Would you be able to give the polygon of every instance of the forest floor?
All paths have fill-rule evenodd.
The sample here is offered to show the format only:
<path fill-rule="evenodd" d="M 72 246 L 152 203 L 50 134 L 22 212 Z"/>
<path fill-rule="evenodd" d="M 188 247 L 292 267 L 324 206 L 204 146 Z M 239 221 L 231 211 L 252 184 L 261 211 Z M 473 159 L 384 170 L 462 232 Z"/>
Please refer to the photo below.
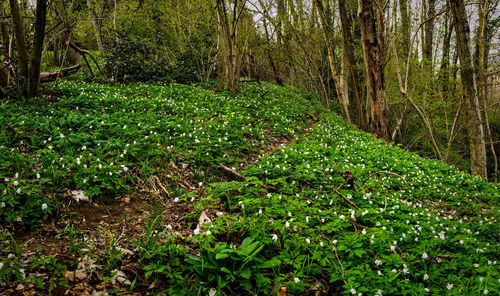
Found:
<path fill-rule="evenodd" d="M 1 105 L 0 168 L 2 199 L 0 257 L 0 294 L 7 295 L 236 295 L 330 295 L 334 294 L 433 295 L 492 294 L 500 289 L 498 204 L 500 193 L 498 186 L 450 167 L 439 161 L 424 159 L 360 132 L 333 113 L 322 108 L 311 95 L 290 87 L 281 88 L 271 84 L 245 84 L 240 95 L 205 91 L 203 87 L 159 84 L 95 85 L 68 81 L 59 84 L 60 95 L 43 103 L 6 101 Z"/>

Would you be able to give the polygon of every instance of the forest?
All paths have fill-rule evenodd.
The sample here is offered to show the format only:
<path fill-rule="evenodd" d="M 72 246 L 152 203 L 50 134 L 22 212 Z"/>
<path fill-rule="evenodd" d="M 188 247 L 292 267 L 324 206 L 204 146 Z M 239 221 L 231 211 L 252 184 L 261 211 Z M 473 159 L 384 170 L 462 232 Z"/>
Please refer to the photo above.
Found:
<path fill-rule="evenodd" d="M 500 140 L 500 0 L 7 0 L 0 3 L 0 295 L 486 295 L 500 292 L 499 160 Z"/>

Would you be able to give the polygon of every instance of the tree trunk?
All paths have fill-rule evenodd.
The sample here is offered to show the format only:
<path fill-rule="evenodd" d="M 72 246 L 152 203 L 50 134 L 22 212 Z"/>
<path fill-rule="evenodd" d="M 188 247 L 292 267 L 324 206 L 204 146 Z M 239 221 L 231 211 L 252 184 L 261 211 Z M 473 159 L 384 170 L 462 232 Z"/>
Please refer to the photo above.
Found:
<path fill-rule="evenodd" d="M 427 6 L 426 13 L 426 20 L 424 31 L 424 48 L 423 55 L 425 60 L 428 65 L 432 65 L 433 36 L 434 26 L 435 4 L 435 0 L 424 0 L 424 4 Z"/>
<path fill-rule="evenodd" d="M 315 0 L 314 2 L 319 14 L 323 36 L 327 47 L 329 65 L 337 94 L 338 98 L 341 108 L 342 114 L 347 121 L 351 123 L 349 112 L 347 107 L 348 103 L 348 99 L 347 95 L 344 91 L 341 84 L 341 80 L 335 59 L 335 55 L 333 43 L 330 37 L 331 31 L 325 18 L 325 14 L 321 0 Z"/>
<path fill-rule="evenodd" d="M 230 15 L 226 6 L 225 0 L 216 0 L 216 7 L 218 15 L 220 40 L 222 44 L 223 68 L 223 72 L 224 74 L 226 87 L 233 92 L 237 92 L 239 88 L 240 64 L 240 56 L 237 44 L 237 25 L 241 14 L 246 4 L 246 0 L 234 0 L 232 4 L 233 11 Z"/>
<path fill-rule="evenodd" d="M 267 44 L 266 49 L 266 53 L 272 69 L 275 80 L 278 85 L 283 86 L 283 81 L 280 76 L 279 72 L 274 61 L 274 59 L 272 53 L 270 49 L 271 44 L 270 43 L 270 38 L 267 26 L 266 17 L 265 15 L 263 19 L 263 23 Z M 263 6 L 261 1 L 258 2 Z"/>
<path fill-rule="evenodd" d="M 479 0 L 478 6 L 479 23 L 477 43 L 478 53 L 477 59 L 478 69 L 478 90 L 480 107 L 482 111 L 481 113 L 484 132 L 485 130 L 487 138 L 488 136 L 489 147 L 491 151 L 494 164 L 493 169 L 493 178 L 496 182 L 498 171 L 498 160 L 494 146 L 493 139 L 489 123 L 487 108 L 487 80 L 485 75 L 486 73 L 487 57 L 488 53 L 486 50 L 488 42 L 486 36 L 486 29 L 489 0 Z"/>
<path fill-rule="evenodd" d="M 33 97 L 37 95 L 40 75 L 41 59 L 42 59 L 43 43 L 45 35 L 46 14 L 47 8 L 47 0 L 37 0 L 36 4 L 35 19 L 35 30 L 34 39 L 33 50 L 31 54 L 31 61 L 27 86 L 27 91 L 26 93 L 28 97 Z"/>
<path fill-rule="evenodd" d="M 384 72 L 385 54 L 385 48 L 384 44 L 385 34 L 385 29 L 383 25 L 383 11 L 378 7 L 376 15 L 373 6 L 373 2 L 369 0 L 358 0 L 358 18 L 361 30 L 361 38 L 367 79 L 368 93 L 368 103 L 370 110 L 370 123 L 371 129 L 378 137 L 387 141 L 391 141 L 391 136 L 388 117 L 388 107 L 385 95 L 386 89 Z"/>
<path fill-rule="evenodd" d="M 97 21 L 97 16 L 91 2 L 91 0 L 87 0 L 87 7 L 88 7 L 93 26 L 97 44 L 100 55 L 104 57 L 105 53 L 100 36 L 100 32 L 99 27 Z"/>
<path fill-rule="evenodd" d="M 24 22 L 21 16 L 18 0 L 9 0 L 14 28 L 16 40 L 18 60 L 18 66 L 20 70 L 20 75 L 27 79 L 28 75 L 28 52 L 26 44 L 26 37 L 24 27 Z"/>
<path fill-rule="evenodd" d="M 450 0 L 451 7 L 453 12 L 456 30 L 457 47 L 460 63 L 461 78 L 467 115 L 467 125 L 469 142 L 470 158 L 470 170 L 472 174 L 479 175 L 483 177 L 487 177 L 486 166 L 486 153 L 483 128 L 482 126 L 479 108 L 479 103 L 476 90 L 474 71 L 469 43 L 469 34 L 470 30 L 465 9 L 464 0 Z"/>
<path fill-rule="evenodd" d="M 408 14 L 408 0 L 399 0 L 399 8 L 401 16 L 401 29 L 400 48 L 402 49 L 402 53 L 403 61 L 406 67 L 408 53 L 409 55 L 411 41 L 410 40 L 410 26 Z"/>
<path fill-rule="evenodd" d="M 3 59 L 5 60 L 8 58 L 9 52 L 8 52 L 10 37 L 7 18 L 3 5 L 3 1 L 1 2 L 0 3 L 0 28 L 2 39 Z"/>
<path fill-rule="evenodd" d="M 356 111 L 356 116 L 357 124 L 359 128 L 366 131 L 369 130 L 366 115 L 365 105 L 361 85 L 361 75 L 358 70 L 358 63 L 355 56 L 354 41 L 351 31 L 350 24 L 346 7 L 346 0 L 339 0 L 339 11 L 342 28 L 344 54 L 347 60 L 347 66 L 354 98 L 354 107 Z"/>
<path fill-rule="evenodd" d="M 442 59 L 440 68 L 439 73 L 439 80 L 445 101 L 448 98 L 450 78 L 449 66 L 451 41 L 451 38 L 454 26 L 454 22 L 450 20 L 449 12 L 446 14 L 445 25 L 444 23 L 445 29 L 442 50 Z M 448 5 L 449 8 L 449 2 Z"/>

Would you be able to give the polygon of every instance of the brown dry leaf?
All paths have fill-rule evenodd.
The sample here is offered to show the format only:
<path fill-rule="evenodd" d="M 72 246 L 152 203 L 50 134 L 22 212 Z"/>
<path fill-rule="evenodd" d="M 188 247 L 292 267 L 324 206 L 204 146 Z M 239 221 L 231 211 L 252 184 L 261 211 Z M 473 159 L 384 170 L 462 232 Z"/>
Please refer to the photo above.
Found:
<path fill-rule="evenodd" d="M 286 287 L 282 286 L 284 287 L 280 287 L 280 290 L 277 292 L 277 296 L 286 296 L 286 291 L 287 291 Z"/>

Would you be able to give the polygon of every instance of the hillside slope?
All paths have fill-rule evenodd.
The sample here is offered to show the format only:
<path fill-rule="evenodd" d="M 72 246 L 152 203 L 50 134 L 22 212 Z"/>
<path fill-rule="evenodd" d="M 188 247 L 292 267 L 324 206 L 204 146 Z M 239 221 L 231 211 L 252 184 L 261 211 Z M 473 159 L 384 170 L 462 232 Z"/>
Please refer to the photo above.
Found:
<path fill-rule="evenodd" d="M 40 282 L 55 282 L 51 289 L 79 295 L 83 285 L 90 291 L 122 292 L 179 295 L 239 295 L 243 294 L 314 295 L 433 295 L 492 294 L 500 289 L 498 205 L 500 190 L 497 186 L 450 167 L 439 161 L 424 159 L 378 140 L 346 123 L 338 116 L 320 107 L 311 95 L 289 87 L 282 88 L 266 83 L 263 90 L 254 84 L 245 84 L 240 95 L 207 91 L 199 87 L 151 84 L 103 85 L 63 82 L 59 87 L 63 97 L 51 102 L 36 100 L 26 102 L 4 101 L 0 107 L 0 166 L 2 211 L 0 217 L 6 228 L 33 227 L 44 221 L 50 221 L 48 214 L 59 210 L 54 237 L 60 245 L 51 252 L 42 250 L 44 260 L 59 268 L 43 270 L 30 259 L 20 262 L 21 253 L 15 253 L 10 240 L 4 240 L 0 253 L 2 260 L 0 292 L 7 293 L 20 282 L 37 282 L 14 273 L 14 269 L 25 268 L 27 274 L 42 274 Z M 95 202 L 124 197 L 147 201 L 146 210 L 116 226 L 102 218 L 77 235 L 75 220 L 61 216 L 75 210 L 77 218 L 95 221 L 78 210 L 86 203 L 74 201 L 81 197 L 89 197 Z M 84 273 L 81 279 L 62 276 L 66 270 Z M 31 289 L 42 294 L 49 286 L 34 285 Z M 118 271 L 130 282 L 115 281 Z M 82 264 L 90 258 L 93 266 Z M 101 238 L 90 242 L 89 237 Z"/>

